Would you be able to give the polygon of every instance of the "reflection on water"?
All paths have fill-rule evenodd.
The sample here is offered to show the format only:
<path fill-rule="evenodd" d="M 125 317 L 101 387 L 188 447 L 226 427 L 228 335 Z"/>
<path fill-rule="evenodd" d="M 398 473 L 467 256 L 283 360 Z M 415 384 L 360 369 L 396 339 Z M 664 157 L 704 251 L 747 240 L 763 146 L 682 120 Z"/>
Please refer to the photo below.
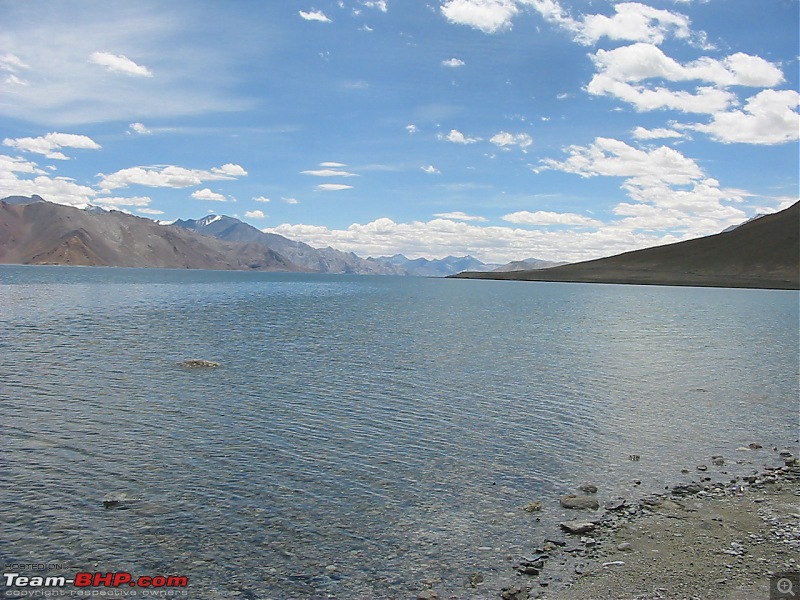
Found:
<path fill-rule="evenodd" d="M 754 440 L 766 446 L 794 441 L 798 387 L 798 295 L 794 292 L 158 270 L 0 267 L 0 397 L 4 438 L 1 463 L 5 561 L 64 562 L 70 569 L 189 575 L 191 598 L 407 598 L 430 584 L 444 597 L 481 598 L 514 579 L 508 556 L 519 558 L 554 530 L 562 514 L 556 498 L 588 480 L 598 484 L 601 496 L 636 492 L 630 481 L 641 478 L 645 490 L 680 479 L 679 469 Z M 184 369 L 179 361 L 200 357 L 222 363 L 218 369 Z M 520 508 L 534 499 L 545 503 L 539 522 Z M 125 494 L 117 509 L 104 509 L 104 495 Z M 477 571 L 486 578 L 480 590 L 469 588 L 466 578 Z"/>

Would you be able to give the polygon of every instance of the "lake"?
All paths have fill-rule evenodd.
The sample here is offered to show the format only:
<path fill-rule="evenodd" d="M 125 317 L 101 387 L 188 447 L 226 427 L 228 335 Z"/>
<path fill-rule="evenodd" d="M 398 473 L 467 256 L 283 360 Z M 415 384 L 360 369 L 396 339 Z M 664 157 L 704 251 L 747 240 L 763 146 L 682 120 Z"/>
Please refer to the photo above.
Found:
<path fill-rule="evenodd" d="M 136 575 L 186 575 L 189 598 L 410 598 L 430 586 L 443 598 L 497 598 L 499 587 L 518 580 L 511 564 L 557 531 L 566 513 L 557 500 L 587 481 L 599 486 L 598 498 L 633 497 L 697 476 L 693 467 L 704 462 L 715 479 L 750 472 L 764 464 L 772 447 L 796 443 L 799 388 L 798 292 L 780 291 L 173 270 L 0 266 L 0 397 L 3 437 L 0 459 L 3 557 L 6 563 L 53 563 L 64 571 L 126 571 Z M 187 369 L 180 361 L 197 358 L 219 362 L 218 369 Z M 712 468 L 715 453 L 742 463 Z M 751 442 L 763 444 L 762 454 L 735 450 Z M 530 501 L 542 501 L 541 514 L 521 510 Z M 485 580 L 476 590 L 467 581 L 476 572 Z"/>

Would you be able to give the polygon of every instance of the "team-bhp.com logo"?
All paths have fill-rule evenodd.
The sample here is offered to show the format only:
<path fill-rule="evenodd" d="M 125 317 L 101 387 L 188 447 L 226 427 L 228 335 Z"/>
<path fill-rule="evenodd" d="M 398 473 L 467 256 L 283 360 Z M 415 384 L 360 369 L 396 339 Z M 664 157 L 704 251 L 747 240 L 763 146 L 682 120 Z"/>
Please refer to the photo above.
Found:
<path fill-rule="evenodd" d="M 71 586 L 78 588 L 140 588 L 144 589 L 187 588 L 189 579 L 185 576 L 165 576 L 161 575 L 133 577 L 129 572 L 79 572 L 72 578 L 60 576 L 23 575 L 19 573 L 3 573 L 4 582 L 7 589 L 6 596 L 27 595 L 12 593 L 16 591 L 29 590 L 33 588 L 64 588 Z"/>

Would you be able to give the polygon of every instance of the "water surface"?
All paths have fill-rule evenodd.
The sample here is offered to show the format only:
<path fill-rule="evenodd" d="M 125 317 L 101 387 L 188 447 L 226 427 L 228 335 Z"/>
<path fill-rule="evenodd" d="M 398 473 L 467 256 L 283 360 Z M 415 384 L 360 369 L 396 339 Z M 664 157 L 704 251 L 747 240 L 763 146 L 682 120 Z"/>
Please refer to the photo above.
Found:
<path fill-rule="evenodd" d="M 598 484 L 601 497 L 641 494 L 681 480 L 680 470 L 722 453 L 734 460 L 735 448 L 755 440 L 767 447 L 795 442 L 797 429 L 798 367 L 798 293 L 780 291 L 192 271 L 1 266 L 0 271 L 0 403 L 3 431 L 0 506 L 4 519 L 2 550 L 6 562 L 63 562 L 70 570 L 128 571 L 136 575 L 187 574 L 190 598 L 411 598 L 430 585 L 443 597 L 490 598 L 516 577 L 509 560 L 530 552 L 564 515 L 556 499 L 586 481 Z M 191 357 L 218 361 L 218 369 L 183 369 L 178 363 Z M 754 464 L 728 465 L 731 473 L 759 467 L 767 451 L 746 456 Z M 127 495 L 124 510 L 103 508 L 108 493 Z M 487 581 L 477 591 L 466 584 L 469 575 L 480 571 Z M 520 510 L 533 499 L 545 503 L 539 516 Z"/>

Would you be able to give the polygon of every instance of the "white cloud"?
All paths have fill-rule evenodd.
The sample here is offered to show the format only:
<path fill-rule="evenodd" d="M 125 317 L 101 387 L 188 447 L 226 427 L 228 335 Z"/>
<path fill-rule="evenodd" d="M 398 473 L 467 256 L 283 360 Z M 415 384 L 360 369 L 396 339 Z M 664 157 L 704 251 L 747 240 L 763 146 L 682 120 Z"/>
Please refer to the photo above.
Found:
<path fill-rule="evenodd" d="M 690 21 L 686 16 L 666 10 L 658 9 L 635 2 L 621 2 L 614 6 L 615 14 L 612 18 L 598 14 L 585 16 L 582 23 L 578 28 L 577 40 L 585 44 L 595 44 L 602 36 L 614 40 L 642 41 L 660 45 L 664 40 L 667 34 L 671 33 L 677 38 L 686 39 L 690 37 Z"/>
<path fill-rule="evenodd" d="M 572 213 L 561 213 L 541 211 L 532 212 L 528 211 L 520 211 L 504 215 L 502 219 L 508 222 L 520 224 L 540 226 L 563 225 L 583 227 L 603 227 L 604 223 L 595 219 Z"/>
<path fill-rule="evenodd" d="M 241 166 L 233 164 L 227 164 L 220 167 L 215 167 L 209 171 L 194 169 L 188 169 L 176 166 L 140 167 L 127 168 L 108 175 L 100 174 L 101 180 L 98 185 L 105 192 L 131 185 L 141 185 L 153 187 L 183 188 L 199 185 L 205 181 L 222 180 L 228 180 L 247 175 L 246 171 Z"/>
<path fill-rule="evenodd" d="M 506 226 L 486 226 L 440 218 L 425 222 L 398 223 L 388 218 L 381 218 L 366 224 L 354 223 L 344 230 L 338 230 L 316 225 L 285 224 L 263 231 L 278 234 L 319 247 L 331 246 L 343 251 L 350 251 L 362 256 L 374 256 L 401 253 L 411 258 L 423 256 L 430 258 L 442 258 L 449 255 L 471 255 L 486 262 L 504 263 L 526 257 L 534 257 L 550 260 L 586 260 L 663 243 L 666 237 L 647 232 L 634 232 L 620 228 L 605 228 L 592 231 L 557 228 L 559 230 L 517 228 Z"/>
<path fill-rule="evenodd" d="M 291 205 L 295 205 L 300 203 L 301 202 L 297 199 L 292 197 L 282 197 L 282 200 L 286 203 Z"/>
<path fill-rule="evenodd" d="M 416 125 L 412 124 L 408 124 L 405 129 L 411 134 L 419 132 L 419 128 Z"/>
<path fill-rule="evenodd" d="M 327 161 L 328 162 L 323 162 L 318 165 L 322 167 L 338 168 L 342 168 L 348 166 L 344 163 Z"/>
<path fill-rule="evenodd" d="M 149 135 L 153 132 L 147 128 L 144 124 L 138 122 L 129 124 L 129 129 L 134 132 L 141 135 Z"/>
<path fill-rule="evenodd" d="M 694 80 L 705 81 L 722 87 L 738 85 L 756 87 L 772 87 L 781 83 L 785 77 L 777 66 L 759 57 L 740 53 L 733 54 L 720 61 L 705 56 L 686 64 L 682 64 L 669 57 L 654 44 L 638 43 L 609 50 L 599 50 L 592 57 L 593 61 L 601 74 L 617 81 L 636 82 L 651 78 L 661 78 L 672 82 Z"/>
<path fill-rule="evenodd" d="M 111 71 L 139 77 L 153 77 L 153 74 L 147 67 L 139 65 L 124 55 L 119 55 L 103 52 L 94 52 L 89 57 L 89 62 L 102 66 Z"/>
<path fill-rule="evenodd" d="M 307 12 L 303 11 L 299 11 L 300 16 L 305 20 L 311 21 L 324 22 L 328 23 L 333 21 L 328 17 L 327 17 L 323 11 L 318 10 Z"/>
<path fill-rule="evenodd" d="M 454 211 L 456 212 L 438 213 L 433 215 L 439 218 L 446 219 L 450 219 L 460 221 L 468 221 L 485 222 L 488 220 L 481 216 L 470 215 L 466 213 L 459 211 Z"/>
<path fill-rule="evenodd" d="M 542 161 L 543 169 L 552 169 L 579 175 L 584 178 L 600 176 L 623 178 L 621 187 L 636 204 L 620 203 L 613 211 L 626 218 L 614 223 L 609 227 L 630 231 L 643 230 L 661 231 L 679 229 L 692 236 L 716 233 L 727 225 L 741 222 L 747 216 L 742 210 L 723 204 L 723 202 L 741 203 L 748 194 L 741 190 L 721 188 L 718 181 L 708 177 L 695 161 L 666 146 L 648 150 L 637 149 L 617 140 L 599 137 L 588 147 L 574 146 L 567 148 L 569 156 L 563 163 L 549 159 Z"/>
<path fill-rule="evenodd" d="M 463 60 L 455 58 L 451 58 L 443 61 L 441 63 L 442 66 L 454 68 L 460 67 L 465 65 L 465 62 Z"/>
<path fill-rule="evenodd" d="M 222 202 L 226 202 L 226 199 L 224 195 L 214 192 L 208 188 L 203 188 L 203 189 L 195 191 L 191 194 L 192 198 L 200 200 L 217 201 Z"/>
<path fill-rule="evenodd" d="M 151 198 L 144 196 L 138 196 L 136 197 L 105 197 L 97 198 L 91 202 L 92 204 L 108 210 L 121 210 L 120 207 L 131 206 L 138 207 L 138 212 L 142 212 L 142 209 L 146 209 L 151 204 Z"/>
<path fill-rule="evenodd" d="M 432 165 L 428 165 L 420 168 L 426 173 L 429 174 L 438 174 L 440 173 L 439 169 L 438 169 Z"/>
<path fill-rule="evenodd" d="M 514 134 L 506 132 L 501 132 L 490 138 L 490 142 L 500 147 L 505 148 L 516 145 L 523 149 L 524 149 L 532 145 L 533 141 L 529 134 L 524 133 Z"/>
<path fill-rule="evenodd" d="M 643 86 L 637 86 L 611 78 L 604 74 L 599 74 L 594 76 L 587 88 L 588 92 L 595 95 L 607 95 L 616 97 L 634 106 L 637 111 L 651 111 L 661 109 L 670 109 L 688 113 L 712 114 L 723 111 L 736 101 L 736 96 L 729 92 L 712 87 L 698 87 L 695 93 L 680 90 L 674 91 L 664 87 L 649 89 Z"/>
<path fill-rule="evenodd" d="M 469 144 L 474 143 L 481 140 L 478 138 L 472 138 L 466 136 L 458 130 L 452 129 L 449 134 L 445 135 L 441 133 L 437 134 L 437 139 L 449 141 L 454 143 L 465 144 Z"/>
<path fill-rule="evenodd" d="M 92 188 L 77 184 L 73 180 L 59 177 L 51 178 L 33 162 L 0 154 L 0 187 L 3 191 L 3 195 L 16 195 L 29 196 L 37 194 L 54 203 L 83 207 L 88 206 L 97 192 Z"/>
<path fill-rule="evenodd" d="M 354 188 L 352 186 L 343 184 L 325 183 L 327 184 L 322 184 L 315 186 L 315 189 L 319 191 L 340 191 Z"/>
<path fill-rule="evenodd" d="M 777 66 L 759 57 L 738 52 L 721 60 L 705 57 L 683 64 L 669 57 L 659 48 L 652 44 L 638 43 L 609 50 L 599 50 L 591 57 L 598 70 L 586 88 L 590 94 L 613 96 L 631 104 L 639 111 L 666 109 L 705 114 L 714 114 L 724 112 L 738 101 L 735 94 L 725 88 L 732 86 L 769 87 L 777 85 L 784 80 L 783 74 Z M 713 85 L 697 85 L 693 91 L 652 85 L 646 80 L 659 80 L 672 83 L 692 81 L 707 83 Z"/>
<path fill-rule="evenodd" d="M 520 11 L 514 0 L 447 0 L 441 7 L 441 12 L 450 22 L 469 26 L 487 33 L 495 33 L 501 30 L 509 28 L 513 17 Z"/>
<path fill-rule="evenodd" d="M 644 182 L 664 182 L 675 185 L 686 185 L 703 176 L 703 172 L 694 160 L 687 158 L 675 150 L 665 146 L 650 150 L 641 150 L 630 146 L 621 141 L 608 138 L 597 138 L 592 145 L 586 147 L 578 146 L 571 146 L 566 149 L 570 156 L 563 162 L 547 159 L 541 161 L 545 169 L 553 169 L 579 175 L 583 177 L 606 176 L 625 177 Z"/>
<path fill-rule="evenodd" d="M 386 0 L 362 0 L 361 3 L 364 6 L 368 8 L 375 8 L 385 13 L 388 11 L 388 6 Z"/>
<path fill-rule="evenodd" d="M 347 177 L 354 177 L 359 175 L 349 172 L 336 169 L 329 169 L 311 170 L 300 171 L 302 175 L 303 174 L 320 177 L 330 177 L 334 176 Z"/>
<path fill-rule="evenodd" d="M 266 203 L 270 202 L 271 201 L 269 198 L 262 196 L 258 196 L 260 197 L 253 197 L 252 199 L 257 202 Z"/>
<path fill-rule="evenodd" d="M 25 151 L 44 155 L 48 158 L 62 160 L 68 160 L 67 156 L 57 150 L 64 148 L 87 149 L 99 149 L 102 147 L 88 136 L 62 133 L 49 133 L 44 136 L 33 138 L 19 138 L 13 139 L 7 138 L 3 141 L 3 145 L 13 147 Z"/>
<path fill-rule="evenodd" d="M 254 211 L 249 211 L 245 212 L 244 216 L 247 218 L 259 219 L 263 219 L 267 217 L 266 216 L 264 212 L 260 210 L 252 210 Z"/>
<path fill-rule="evenodd" d="M 159 209 L 147 208 L 138 208 L 136 212 L 143 214 L 152 215 L 160 215 L 164 214 L 164 211 L 158 210 Z"/>
<path fill-rule="evenodd" d="M 797 141 L 800 137 L 800 116 L 797 111 L 800 101 L 800 94 L 793 90 L 765 90 L 748 99 L 742 110 L 714 113 L 711 124 L 696 124 L 687 126 L 687 128 L 706 133 L 722 143 L 742 143 L 770 145 Z"/>
<path fill-rule="evenodd" d="M 636 139 L 645 140 L 672 138 L 682 138 L 686 135 L 676 130 L 664 128 L 648 129 L 638 126 L 633 130 L 632 134 Z"/>

